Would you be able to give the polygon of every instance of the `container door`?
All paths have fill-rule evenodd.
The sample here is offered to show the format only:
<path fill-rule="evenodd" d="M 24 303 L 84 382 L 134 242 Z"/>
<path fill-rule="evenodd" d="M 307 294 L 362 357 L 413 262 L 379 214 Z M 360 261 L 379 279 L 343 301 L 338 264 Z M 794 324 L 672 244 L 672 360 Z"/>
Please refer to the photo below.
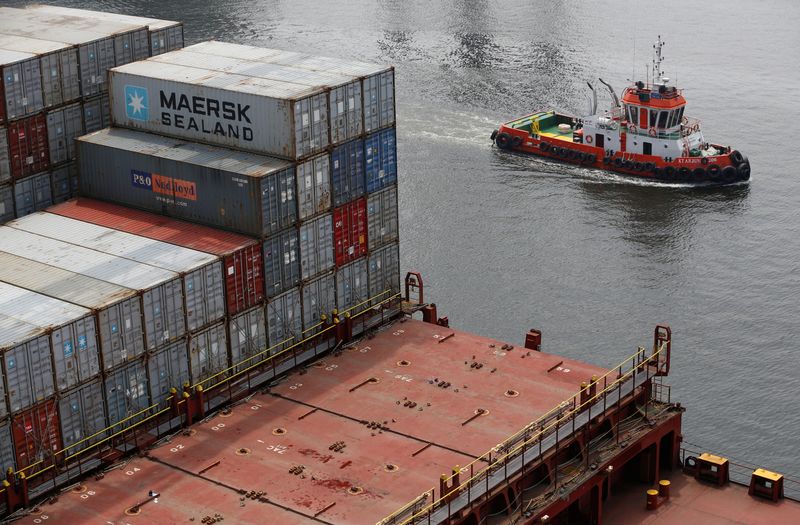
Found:
<path fill-rule="evenodd" d="M 54 330 L 52 334 L 53 356 L 55 368 L 56 388 L 62 392 L 87 381 L 99 375 L 100 370 L 95 322 L 93 315 Z"/>
<path fill-rule="evenodd" d="M 374 75 L 363 79 L 364 133 L 370 133 L 380 128 L 380 113 L 379 94 L 380 84 L 379 75 Z"/>
<path fill-rule="evenodd" d="M 228 325 L 232 362 L 237 371 L 253 366 L 267 357 L 265 353 L 253 359 L 247 359 L 256 355 L 268 348 L 267 339 L 265 310 L 263 306 L 258 306 L 237 316 L 231 318 Z"/>
<path fill-rule="evenodd" d="M 9 467 L 17 471 L 14 445 L 12 438 L 12 427 L 8 421 L 6 420 L 0 422 L 0 464 L 4 471 L 5 472 Z"/>
<path fill-rule="evenodd" d="M 59 401 L 59 411 L 62 440 L 68 456 L 91 445 L 103 439 L 106 435 L 104 431 L 107 427 L 105 406 L 102 383 L 98 380 L 84 385 L 64 394 Z"/>
<path fill-rule="evenodd" d="M 302 318 L 301 295 L 299 289 L 294 289 L 267 302 L 267 321 L 268 341 L 273 354 L 302 340 Z"/>
<path fill-rule="evenodd" d="M 77 194 L 78 179 L 77 176 L 77 167 L 74 162 L 69 165 L 59 168 L 52 172 L 51 176 L 53 204 L 57 204 L 68 200 Z"/>
<path fill-rule="evenodd" d="M 12 418 L 12 429 L 15 447 L 17 468 L 21 469 L 40 462 L 36 467 L 25 472 L 29 476 L 53 463 L 53 457 L 62 447 L 57 407 L 55 399 L 51 399 L 33 407 L 17 415 Z"/>
<path fill-rule="evenodd" d="M 148 350 L 154 350 L 159 346 L 174 340 L 186 334 L 186 326 L 183 307 L 182 287 L 179 279 L 174 279 L 145 291 L 142 295 L 143 308 L 145 325 L 145 334 Z"/>
<path fill-rule="evenodd" d="M 367 301 L 369 293 L 367 271 L 367 263 L 366 259 L 362 259 L 339 269 L 336 274 L 337 304 L 340 314 L 348 312 L 353 316 L 370 307 Z"/>
<path fill-rule="evenodd" d="M 334 275 L 326 275 L 303 286 L 302 291 L 303 323 L 303 327 L 306 336 L 310 335 L 317 332 L 321 329 L 322 316 L 323 314 L 329 318 L 336 307 L 336 289 Z"/>
<path fill-rule="evenodd" d="M 298 232 L 292 229 L 266 239 L 263 244 L 264 277 L 266 293 L 268 298 L 277 296 L 297 285 L 300 280 L 300 268 L 298 248 Z"/>
<path fill-rule="evenodd" d="M 25 119 L 13 122 L 9 125 L 8 132 L 9 149 L 12 177 L 17 179 L 47 170 L 49 163 L 49 146 L 45 114 L 40 114 Z"/>
<path fill-rule="evenodd" d="M 43 173 L 38 175 L 17 181 L 14 186 L 15 204 L 17 216 L 20 217 L 46 208 L 52 205 L 52 189 L 50 177 L 50 173 Z"/>
<path fill-rule="evenodd" d="M 324 154 L 297 165 L 298 203 L 299 217 L 300 221 L 330 210 L 331 202 L 330 171 L 330 158 L 328 154 Z"/>
<path fill-rule="evenodd" d="M 225 258 L 225 282 L 228 310 L 228 315 L 234 315 L 260 302 L 264 297 L 264 281 L 262 247 L 258 244 L 253 244 Z"/>
<path fill-rule="evenodd" d="M 9 152 L 7 132 L 5 126 L 0 126 L 0 184 L 4 184 L 10 181 L 12 176 Z"/>
<path fill-rule="evenodd" d="M 374 305 L 400 291 L 399 249 L 397 245 L 391 245 L 374 252 L 369 258 L 368 265 L 369 293 Z"/>
<path fill-rule="evenodd" d="M 141 360 L 137 360 L 116 370 L 108 375 L 104 383 L 104 387 L 108 408 L 109 425 L 115 425 L 114 432 L 127 427 L 147 417 L 148 412 L 140 413 L 150 406 L 150 400 L 148 380 L 145 366 Z"/>
<path fill-rule="evenodd" d="M 267 177 L 262 178 L 261 187 L 262 235 L 270 235 L 296 224 L 298 216 L 295 167 L 289 169 Z"/>
<path fill-rule="evenodd" d="M 147 365 L 150 393 L 152 400 L 166 406 L 170 395 L 170 389 L 174 388 L 181 393 L 184 383 L 190 380 L 188 364 L 188 351 L 187 340 L 183 339 L 169 345 L 148 356 Z"/>
<path fill-rule="evenodd" d="M 189 358 L 191 382 L 196 384 L 217 374 L 228 368 L 229 364 L 227 346 L 226 327 L 221 323 L 189 336 Z M 220 376 L 206 383 L 203 388 L 207 389 L 224 376 Z"/>
<path fill-rule="evenodd" d="M 380 126 L 383 127 L 389 126 L 394 124 L 395 120 L 394 81 L 394 71 L 392 70 L 380 74 Z"/>
<path fill-rule="evenodd" d="M 42 83 L 44 88 L 43 97 L 45 107 L 55 106 L 64 102 L 63 93 L 63 84 L 60 71 L 60 52 L 43 55 L 40 60 L 40 66 L 42 78 Z"/>
<path fill-rule="evenodd" d="M 98 315 L 102 361 L 104 370 L 108 371 L 122 364 L 143 354 L 145 349 L 145 343 L 142 325 L 141 303 L 139 297 L 134 297 L 100 310 Z"/>
<path fill-rule="evenodd" d="M 99 73 L 98 66 L 99 58 L 98 54 L 99 42 L 93 42 L 92 43 L 84 44 L 79 47 L 79 62 L 80 76 L 82 83 L 82 88 L 81 93 L 83 97 L 94 95 L 99 93 L 98 77 Z"/>
<path fill-rule="evenodd" d="M 78 103 L 58 110 L 52 111 L 47 114 L 47 126 L 49 147 L 50 163 L 54 165 L 75 159 L 76 155 L 75 139 L 83 134 L 83 125 L 82 108 Z"/>
<path fill-rule="evenodd" d="M 6 222 L 15 218 L 15 212 L 13 198 L 13 187 L 9 185 L 0 185 L 0 223 Z"/>
<path fill-rule="evenodd" d="M 63 101 L 67 102 L 80 99 L 81 95 L 80 69 L 78 59 L 78 53 L 77 49 L 68 49 L 60 52 L 59 56 L 60 58 Z"/>
<path fill-rule="evenodd" d="M 23 102 L 26 108 L 25 113 L 30 114 L 34 113 L 40 110 L 44 107 L 44 98 L 42 88 L 42 74 L 40 62 L 37 58 L 23 62 L 24 87 L 25 95 Z"/>
<path fill-rule="evenodd" d="M 18 118 L 24 115 L 27 102 L 23 100 L 25 97 L 24 93 L 23 70 L 22 64 L 19 63 L 3 67 L 3 81 L 6 100 L 6 116 L 8 120 Z"/>
<path fill-rule="evenodd" d="M 225 314 L 224 282 L 222 276 L 222 263 L 218 261 L 188 273 L 183 279 L 186 304 L 187 330 L 193 331 L 223 318 Z"/>

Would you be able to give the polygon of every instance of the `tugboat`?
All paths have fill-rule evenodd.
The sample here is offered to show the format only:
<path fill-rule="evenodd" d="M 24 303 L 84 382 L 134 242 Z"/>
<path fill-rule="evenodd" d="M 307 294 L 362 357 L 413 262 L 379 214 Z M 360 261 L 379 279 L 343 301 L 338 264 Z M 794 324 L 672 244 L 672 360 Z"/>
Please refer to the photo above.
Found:
<path fill-rule="evenodd" d="M 610 93 L 614 105 L 602 114 L 597 113 L 597 92 L 589 82 L 593 95 L 589 114 L 581 117 L 570 115 L 553 109 L 543 110 L 506 123 L 492 133 L 491 138 L 500 149 L 531 154 L 644 179 L 673 183 L 706 184 L 728 184 L 750 180 L 750 165 L 748 159 L 732 147 L 706 142 L 698 120 L 684 115 L 686 101 L 681 90 L 670 84 L 662 69 L 662 49 L 664 44 L 659 34 L 652 64 L 653 83 L 638 81 L 625 89 L 620 100 L 611 86 L 599 78 Z"/>

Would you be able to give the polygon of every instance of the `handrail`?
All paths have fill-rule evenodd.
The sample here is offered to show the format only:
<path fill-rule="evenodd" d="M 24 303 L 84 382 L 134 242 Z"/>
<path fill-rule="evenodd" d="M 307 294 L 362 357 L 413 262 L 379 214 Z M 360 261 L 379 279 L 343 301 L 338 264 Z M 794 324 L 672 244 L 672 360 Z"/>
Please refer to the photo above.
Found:
<path fill-rule="evenodd" d="M 169 406 L 153 413 L 129 426 L 123 426 L 128 422 L 137 418 L 157 408 L 162 402 L 157 402 L 99 431 L 53 453 L 52 458 L 63 457 L 64 464 L 92 450 L 96 450 L 103 444 L 120 435 L 130 431 L 163 414 L 174 409 Z M 273 360 L 293 349 L 335 328 L 337 325 L 330 325 L 321 331 L 297 342 L 277 353 L 268 356 L 264 359 L 232 375 L 225 377 L 204 390 L 209 391 L 220 386 L 249 371 Z M 210 380 L 228 372 L 267 353 L 293 339 L 289 338 L 241 361 L 230 367 L 191 386 L 191 390 L 203 389 L 202 385 L 206 384 Z M 22 474 L 30 480 L 57 467 L 55 462 L 42 469 L 28 475 L 29 472 L 46 461 L 42 459 L 14 472 L 14 474 Z M 382 306 L 401 296 L 400 292 L 394 294 L 350 317 L 355 319 L 371 310 Z M 69 454 L 69 451 L 91 440 L 108 432 L 112 434 L 84 448 Z M 360 306 L 392 292 L 388 289 L 355 306 Z M 305 330 L 302 334 L 325 324 L 321 323 Z M 187 399 L 182 399 L 176 402 L 178 406 L 183 405 Z M 172 399 L 177 393 L 170 395 L 165 399 Z M 0 488 L 0 493 L 4 492 L 5 488 Z"/>
<path fill-rule="evenodd" d="M 446 505 L 452 498 L 471 486 L 473 482 L 482 480 L 510 460 L 514 458 L 530 444 L 543 439 L 557 430 L 564 421 L 561 414 L 554 422 L 544 425 L 542 421 L 550 418 L 554 413 L 571 405 L 573 409 L 565 412 L 573 418 L 610 392 L 619 387 L 635 374 L 636 369 L 644 365 L 648 366 L 655 361 L 658 365 L 661 354 L 667 347 L 667 342 L 662 342 L 658 348 L 648 357 L 643 358 L 644 352 L 643 347 L 614 368 L 610 369 L 602 376 L 593 381 L 592 385 L 580 390 L 577 394 L 564 401 L 508 438 L 448 477 L 442 477 L 442 485 L 446 486 L 455 480 L 456 476 L 468 469 L 471 475 L 468 479 L 440 496 L 438 500 L 432 502 L 409 517 L 397 522 L 411 507 L 407 504 L 377 523 L 383 525 L 408 525 L 414 523 L 417 519 L 430 514 Z M 509 442 L 513 442 L 521 435 L 535 427 L 541 427 L 537 433 L 525 439 L 500 456 L 492 457 L 492 453 L 505 448 Z M 603 389 L 582 403 L 577 405 L 576 398 L 585 393 L 593 386 L 598 384 L 603 379 Z M 474 474 L 475 465 L 484 461 L 487 465 Z M 609 385 L 607 380 L 610 375 L 616 372 L 618 376 Z M 623 374 L 622 369 L 629 363 L 633 363 L 631 369 Z M 426 492 L 434 493 L 435 487 Z"/>

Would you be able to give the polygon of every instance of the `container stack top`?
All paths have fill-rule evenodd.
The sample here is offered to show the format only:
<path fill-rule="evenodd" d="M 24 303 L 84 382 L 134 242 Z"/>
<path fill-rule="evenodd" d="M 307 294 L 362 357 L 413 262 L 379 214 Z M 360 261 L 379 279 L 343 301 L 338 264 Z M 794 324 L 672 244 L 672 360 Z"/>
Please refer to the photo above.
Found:
<path fill-rule="evenodd" d="M 176 21 L 120 14 L 49 5 L 35 5 L 25 8 L 28 10 L 43 13 L 50 15 L 60 15 L 66 17 L 85 18 L 103 21 L 109 21 L 122 23 L 126 23 L 132 25 L 145 25 L 152 31 L 182 25 L 181 22 Z"/>
<path fill-rule="evenodd" d="M 36 54 L 34 55 L 49 53 L 73 47 L 72 44 L 39 38 L 34 38 L 12 35 L 0 34 L 0 50 L 7 51 L 15 51 L 27 54 Z M 0 60 L 0 65 L 11 63 Z"/>
<path fill-rule="evenodd" d="M 82 44 L 125 33 L 145 29 L 144 25 L 110 20 L 96 20 L 67 16 L 53 16 L 46 13 L 32 10 L 1 7 L 0 12 L 0 34 L 24 36 L 36 39 L 46 35 L 56 40 L 72 44 Z"/>
<path fill-rule="evenodd" d="M 0 282 L 0 316 L 19 320 L 39 328 L 44 332 L 54 327 L 60 326 L 91 315 L 91 311 L 85 308 L 28 290 L 24 288 Z"/>

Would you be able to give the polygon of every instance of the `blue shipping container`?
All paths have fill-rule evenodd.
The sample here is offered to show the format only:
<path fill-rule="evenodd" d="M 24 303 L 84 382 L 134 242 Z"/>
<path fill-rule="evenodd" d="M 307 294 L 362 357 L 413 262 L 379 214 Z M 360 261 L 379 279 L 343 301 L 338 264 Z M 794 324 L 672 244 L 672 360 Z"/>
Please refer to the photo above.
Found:
<path fill-rule="evenodd" d="M 334 207 L 338 207 L 357 199 L 363 195 L 365 191 L 364 150 L 364 140 L 356 139 L 335 148 L 331 155 L 331 166 L 333 186 L 333 195 Z"/>
<path fill-rule="evenodd" d="M 364 158 L 366 169 L 366 189 L 369 194 L 380 190 L 387 186 L 395 183 L 397 179 L 396 128 L 390 128 L 370 135 L 364 139 L 365 153 Z"/>

